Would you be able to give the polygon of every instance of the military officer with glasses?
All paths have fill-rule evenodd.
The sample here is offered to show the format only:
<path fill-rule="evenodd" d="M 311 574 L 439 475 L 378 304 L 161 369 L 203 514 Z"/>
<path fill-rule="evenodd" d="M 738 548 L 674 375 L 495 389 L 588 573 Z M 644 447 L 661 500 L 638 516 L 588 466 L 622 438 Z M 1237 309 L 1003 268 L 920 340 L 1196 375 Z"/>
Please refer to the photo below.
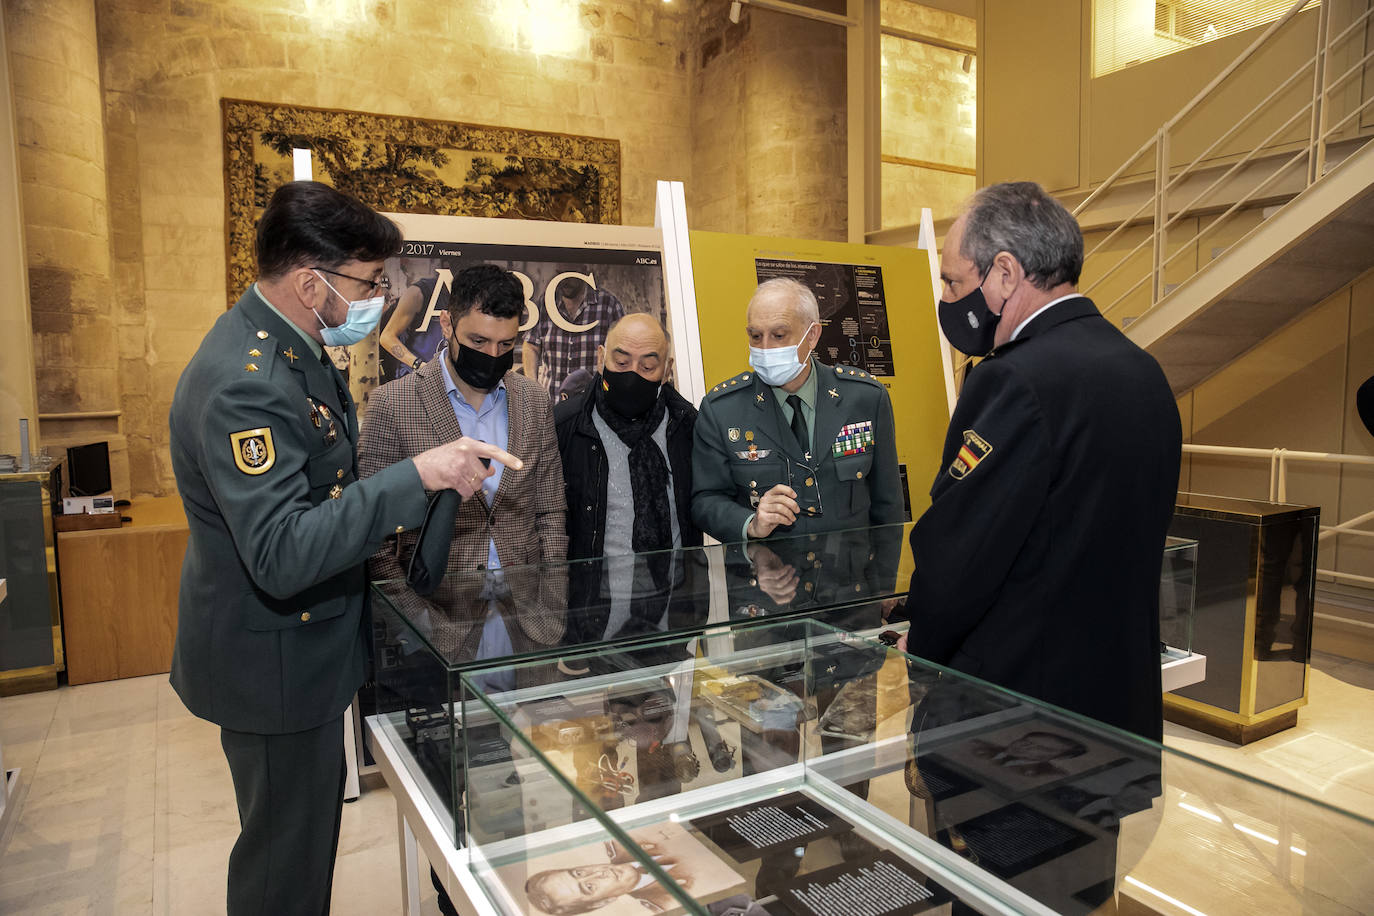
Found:
<path fill-rule="evenodd" d="M 215 322 L 178 381 L 169 418 L 171 461 L 191 531 L 182 570 L 171 683 L 190 712 L 219 726 L 242 827 L 228 862 L 228 914 L 317 914 L 328 912 L 344 785 L 343 714 L 363 680 L 368 623 L 363 563 L 388 536 L 423 523 L 429 491 L 452 489 L 470 497 L 496 469 L 483 467 L 483 457 L 517 469 L 522 462 L 494 446 L 461 437 L 357 480 L 357 425 L 352 398 L 322 348 L 355 344 L 375 327 L 382 311 L 383 262 L 402 247 L 399 227 L 355 199 L 316 182 L 291 182 L 276 190 L 256 228 L 257 282 Z"/>

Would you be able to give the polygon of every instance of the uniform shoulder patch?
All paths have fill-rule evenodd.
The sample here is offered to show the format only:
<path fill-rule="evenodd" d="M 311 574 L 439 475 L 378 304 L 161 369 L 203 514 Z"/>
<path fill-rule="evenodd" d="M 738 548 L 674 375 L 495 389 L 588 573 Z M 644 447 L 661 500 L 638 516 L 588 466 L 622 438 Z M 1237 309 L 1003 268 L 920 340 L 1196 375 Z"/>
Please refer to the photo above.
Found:
<path fill-rule="evenodd" d="M 231 433 L 229 437 L 235 463 L 239 470 L 247 475 L 254 476 L 263 474 L 274 465 L 276 456 L 274 442 L 270 427 L 260 427 Z"/>
<path fill-rule="evenodd" d="M 993 446 L 973 430 L 969 429 L 963 432 L 963 443 L 949 467 L 948 472 L 950 476 L 957 480 L 961 480 L 967 477 L 993 450 Z"/>

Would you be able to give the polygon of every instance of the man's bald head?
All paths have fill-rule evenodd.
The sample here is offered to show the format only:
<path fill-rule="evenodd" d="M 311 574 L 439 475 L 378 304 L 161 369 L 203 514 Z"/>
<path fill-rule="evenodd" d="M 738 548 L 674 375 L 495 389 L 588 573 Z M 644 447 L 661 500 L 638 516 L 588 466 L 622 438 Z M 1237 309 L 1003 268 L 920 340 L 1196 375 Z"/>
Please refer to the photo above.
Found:
<path fill-rule="evenodd" d="M 604 370 L 616 372 L 634 371 L 649 381 L 662 382 L 668 362 L 668 337 L 661 323 L 654 316 L 644 313 L 630 313 L 617 320 L 608 331 L 605 343 L 599 352 Z"/>

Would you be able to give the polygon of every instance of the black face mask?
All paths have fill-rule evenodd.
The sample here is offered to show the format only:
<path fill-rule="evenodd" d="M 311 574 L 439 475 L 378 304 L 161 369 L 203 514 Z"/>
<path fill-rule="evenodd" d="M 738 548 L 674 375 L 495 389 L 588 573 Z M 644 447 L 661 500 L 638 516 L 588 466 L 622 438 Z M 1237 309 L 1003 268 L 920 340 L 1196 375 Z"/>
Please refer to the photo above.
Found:
<path fill-rule="evenodd" d="M 648 413 L 657 402 L 661 389 L 661 383 L 648 380 L 635 371 L 613 371 L 603 368 L 601 378 L 606 404 L 617 413 L 627 419 L 637 419 Z"/>
<path fill-rule="evenodd" d="M 490 391 L 498 385 L 503 377 L 513 367 L 514 349 L 500 356 L 492 356 L 451 339 L 450 344 L 451 363 L 459 378 L 472 387 L 484 391 Z"/>
<path fill-rule="evenodd" d="M 1000 317 L 988 308 L 980 283 L 978 287 L 959 299 L 951 302 L 942 300 L 938 303 L 937 314 L 939 325 L 946 338 L 953 347 L 967 355 L 978 357 L 984 356 L 994 348 L 996 330 Z"/>

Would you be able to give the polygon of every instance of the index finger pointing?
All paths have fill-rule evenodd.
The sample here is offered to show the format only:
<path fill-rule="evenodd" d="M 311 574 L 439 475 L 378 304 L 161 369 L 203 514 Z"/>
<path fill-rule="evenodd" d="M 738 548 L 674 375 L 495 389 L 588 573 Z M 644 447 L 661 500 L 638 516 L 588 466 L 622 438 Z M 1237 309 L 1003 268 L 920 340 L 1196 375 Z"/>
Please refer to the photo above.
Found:
<path fill-rule="evenodd" d="M 473 440 L 471 444 L 471 451 L 478 456 L 488 458 L 514 470 L 523 470 L 523 461 L 515 456 L 491 444 Z"/>

